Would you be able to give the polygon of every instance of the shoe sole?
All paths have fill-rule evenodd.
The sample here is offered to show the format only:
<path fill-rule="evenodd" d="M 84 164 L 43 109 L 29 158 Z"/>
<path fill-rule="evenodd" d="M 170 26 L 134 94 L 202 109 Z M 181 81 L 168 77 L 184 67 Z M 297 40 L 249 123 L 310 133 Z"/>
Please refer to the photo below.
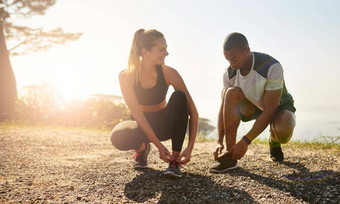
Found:
<path fill-rule="evenodd" d="M 151 167 L 145 166 L 133 166 L 133 169 L 149 169 Z"/>
<path fill-rule="evenodd" d="M 212 173 L 222 173 L 230 170 L 235 169 L 239 167 L 237 162 L 236 165 L 232 167 L 219 171 L 220 170 L 209 169 L 209 172 Z"/>
<path fill-rule="evenodd" d="M 178 178 L 182 177 L 182 175 L 178 175 L 173 172 L 169 171 L 167 171 L 163 174 L 170 177 L 178 177 Z"/>
<path fill-rule="evenodd" d="M 133 169 L 137 170 L 138 169 L 149 169 L 150 167 L 149 168 L 146 164 L 146 166 L 136 165 L 137 166 L 133 166 Z M 151 149 L 151 145 L 150 144 L 146 147 L 150 147 L 147 149 L 147 154 L 149 154 Z"/>
<path fill-rule="evenodd" d="M 273 162 L 283 162 L 284 160 L 285 159 L 279 160 L 278 161 L 275 157 L 271 156 L 270 157 Z"/>

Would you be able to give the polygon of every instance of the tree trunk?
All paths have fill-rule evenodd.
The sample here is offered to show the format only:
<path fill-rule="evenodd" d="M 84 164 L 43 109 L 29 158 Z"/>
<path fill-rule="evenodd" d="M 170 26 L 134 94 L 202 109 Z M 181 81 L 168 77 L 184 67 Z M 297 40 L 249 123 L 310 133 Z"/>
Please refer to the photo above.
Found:
<path fill-rule="evenodd" d="M 3 21 L 0 20 L 0 122 L 10 118 L 12 115 L 14 107 L 15 100 L 17 99 L 17 93 L 16 82 L 13 70 L 11 65 L 7 48 L 3 30 Z"/>

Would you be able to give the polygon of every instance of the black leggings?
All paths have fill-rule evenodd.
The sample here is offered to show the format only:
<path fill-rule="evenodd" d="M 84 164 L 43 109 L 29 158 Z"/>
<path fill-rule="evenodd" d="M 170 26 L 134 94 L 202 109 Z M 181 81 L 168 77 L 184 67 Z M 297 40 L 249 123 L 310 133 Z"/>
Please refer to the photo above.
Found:
<path fill-rule="evenodd" d="M 188 107 L 185 93 L 180 91 L 175 91 L 171 96 L 168 103 L 166 108 L 160 111 L 156 112 L 145 112 L 144 115 L 154 131 L 156 135 L 160 141 L 164 141 L 170 139 L 172 140 L 172 150 L 175 151 L 180 152 L 183 144 L 188 122 Z M 113 129 L 111 133 L 111 142 L 117 149 L 122 150 L 129 150 L 133 149 L 135 150 L 139 149 L 143 142 L 150 143 L 150 141 L 139 126 L 136 121 L 132 120 L 124 121 L 116 125 Z"/>

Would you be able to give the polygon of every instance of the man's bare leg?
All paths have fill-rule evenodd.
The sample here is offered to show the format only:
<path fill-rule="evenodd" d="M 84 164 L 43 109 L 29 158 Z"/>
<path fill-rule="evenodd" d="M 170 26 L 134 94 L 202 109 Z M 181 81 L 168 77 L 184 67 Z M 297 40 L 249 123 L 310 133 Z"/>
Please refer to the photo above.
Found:
<path fill-rule="evenodd" d="M 249 116 L 255 113 L 255 107 L 252 103 L 245 99 L 244 95 L 241 89 L 237 87 L 233 87 L 223 92 L 222 97 L 222 101 L 218 120 L 218 124 L 219 144 L 223 146 L 223 139 L 225 133 L 226 139 L 227 151 L 231 148 L 236 144 L 236 140 L 237 130 L 239 126 L 240 122 L 240 107 L 242 112 L 245 116 Z M 218 153 L 219 147 L 214 154 L 216 160 L 218 160 L 218 163 L 212 166 L 208 171 L 214 173 L 219 173 L 227 171 L 238 167 L 237 160 L 234 160 L 231 158 L 232 154 L 225 154 L 218 158 Z"/>
<path fill-rule="evenodd" d="M 272 142 L 279 142 L 280 144 L 284 144 L 290 141 L 291 138 L 293 134 L 293 131 L 296 125 L 296 121 L 294 113 L 288 110 L 282 110 L 275 114 L 275 115 L 272 122 L 270 127 L 271 131 L 271 135 L 270 140 Z"/>
<path fill-rule="evenodd" d="M 228 150 L 236 144 L 236 140 L 237 130 L 239 126 L 240 122 L 240 117 L 239 112 L 240 108 L 240 104 L 244 99 L 244 95 L 241 89 L 237 87 L 232 87 L 234 88 L 229 88 L 225 93 L 224 98 L 223 115 L 224 131 L 225 129 L 226 140 L 227 150 Z"/>
<path fill-rule="evenodd" d="M 270 153 L 272 161 L 276 161 L 280 162 L 284 160 L 284 157 L 280 144 L 284 144 L 288 142 L 291 138 L 292 137 L 294 128 L 295 128 L 296 122 L 294 113 L 288 110 L 282 110 L 278 112 L 277 112 L 273 119 L 273 120 L 270 126 L 270 132 L 271 132 L 269 140 L 270 148 Z"/>

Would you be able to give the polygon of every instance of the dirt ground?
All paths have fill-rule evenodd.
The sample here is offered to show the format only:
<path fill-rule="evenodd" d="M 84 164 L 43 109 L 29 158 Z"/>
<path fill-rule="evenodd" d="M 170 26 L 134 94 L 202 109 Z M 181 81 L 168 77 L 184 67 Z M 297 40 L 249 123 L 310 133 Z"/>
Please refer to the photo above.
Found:
<path fill-rule="evenodd" d="M 240 168 L 221 174 L 214 174 L 208 173 L 208 169 L 214 162 L 211 153 L 216 143 L 212 142 L 196 142 L 191 162 L 187 164 L 183 170 L 183 177 L 179 179 L 169 178 L 162 175 L 168 165 L 158 158 L 158 152 L 153 145 L 149 158 L 150 169 L 142 171 L 136 171 L 132 169 L 132 161 L 133 151 L 122 152 L 115 149 L 110 142 L 110 132 L 78 129 L 54 128 L 41 128 L 13 126 L 0 126 L 0 203 L 119 203 L 340 203 L 340 177 L 339 173 L 340 161 L 340 153 L 338 149 L 328 149 L 305 147 L 294 145 L 284 145 L 285 161 L 281 163 L 272 162 L 269 157 L 269 150 L 267 145 L 259 144 L 252 144 L 244 158 L 239 161 Z M 170 148 L 170 142 L 165 142 L 166 146 Z"/>

